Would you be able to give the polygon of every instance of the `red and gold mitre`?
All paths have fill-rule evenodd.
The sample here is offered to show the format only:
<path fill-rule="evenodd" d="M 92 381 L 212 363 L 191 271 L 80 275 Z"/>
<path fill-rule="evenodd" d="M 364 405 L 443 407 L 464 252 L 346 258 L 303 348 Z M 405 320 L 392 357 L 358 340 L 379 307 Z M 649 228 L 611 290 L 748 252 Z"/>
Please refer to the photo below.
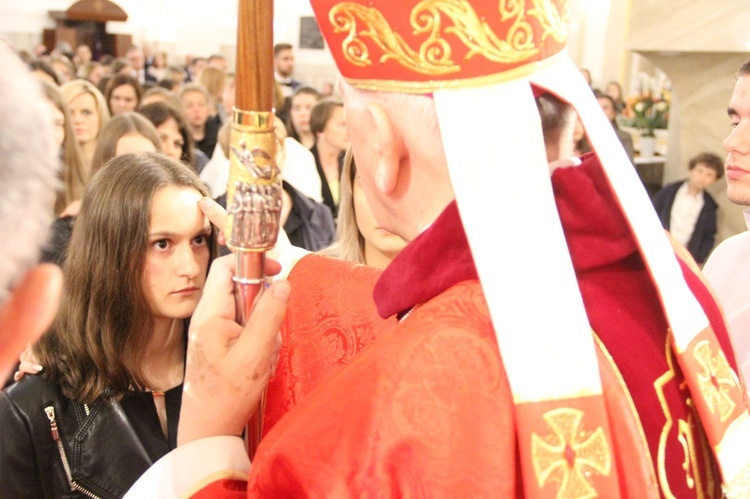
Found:
<path fill-rule="evenodd" d="M 722 420 L 697 354 L 716 351 L 716 340 L 705 313 L 687 285 L 678 262 L 638 176 L 587 83 L 565 49 L 570 8 L 567 0 L 311 0 L 318 23 L 342 76 L 356 90 L 427 94 L 432 98 L 453 190 L 492 320 L 514 401 L 525 496 L 529 497 L 619 497 L 617 474 L 596 349 L 554 198 L 535 93 L 550 92 L 573 106 L 585 129 L 619 205 L 626 218 L 657 289 L 669 325 L 673 345 L 728 490 L 740 490 L 750 474 L 750 418 L 741 386 L 733 382 L 728 390 L 735 412 Z M 550 480 L 548 459 L 554 449 L 574 449 L 570 437 L 582 428 L 593 437 L 601 465 L 588 475 L 580 474 L 562 484 Z M 711 348 L 696 349 L 706 338 Z"/>
<path fill-rule="evenodd" d="M 312 2 L 322 31 L 342 76 L 354 87 L 378 90 L 425 93 L 436 89 L 485 84 L 495 80 L 534 71 L 538 64 L 560 53 L 565 47 L 570 6 L 566 0 L 546 0 L 481 2 L 462 0 L 409 0 L 405 2 L 359 0 L 355 1 L 321 0 Z"/>

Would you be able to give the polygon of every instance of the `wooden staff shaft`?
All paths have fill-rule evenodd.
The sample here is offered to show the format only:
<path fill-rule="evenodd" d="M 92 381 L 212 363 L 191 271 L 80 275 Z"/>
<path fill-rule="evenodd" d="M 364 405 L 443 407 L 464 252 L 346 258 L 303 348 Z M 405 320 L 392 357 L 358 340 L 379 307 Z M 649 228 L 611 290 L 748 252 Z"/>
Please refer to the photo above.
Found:
<path fill-rule="evenodd" d="M 273 106 L 273 0 L 239 0 L 239 17 L 238 24 L 236 74 L 235 82 L 236 90 L 235 105 L 238 109 L 246 111 L 271 111 Z"/>

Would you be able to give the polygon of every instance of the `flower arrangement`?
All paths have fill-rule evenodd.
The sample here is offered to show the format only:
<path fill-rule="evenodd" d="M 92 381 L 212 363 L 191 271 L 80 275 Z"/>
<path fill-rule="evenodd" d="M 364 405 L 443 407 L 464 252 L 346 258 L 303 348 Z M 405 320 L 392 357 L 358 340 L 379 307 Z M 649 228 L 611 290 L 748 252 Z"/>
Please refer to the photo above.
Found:
<path fill-rule="evenodd" d="M 642 137 L 655 137 L 654 129 L 663 129 L 667 128 L 669 113 L 669 92 L 661 88 L 654 90 L 655 85 L 653 79 L 646 77 L 641 79 L 638 94 L 627 99 L 624 114 L 626 125 L 639 129 Z"/>

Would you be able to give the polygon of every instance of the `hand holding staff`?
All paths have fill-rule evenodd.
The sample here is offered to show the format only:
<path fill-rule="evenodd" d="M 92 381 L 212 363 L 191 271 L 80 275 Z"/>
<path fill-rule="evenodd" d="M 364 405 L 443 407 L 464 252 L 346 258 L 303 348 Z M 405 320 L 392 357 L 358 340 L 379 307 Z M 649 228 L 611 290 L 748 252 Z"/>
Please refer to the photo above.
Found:
<path fill-rule="evenodd" d="M 273 125 L 273 0 L 239 0 L 237 51 L 236 94 L 230 140 L 230 172 L 227 191 L 228 223 L 225 231 L 230 249 L 235 253 L 237 261 L 235 285 L 241 311 L 241 324 L 247 324 L 255 298 L 261 293 L 266 282 L 265 263 L 265 252 L 273 247 L 278 235 L 281 206 L 281 174 L 275 163 L 276 151 L 276 138 Z M 248 426 L 248 451 L 252 459 L 260 440 L 265 400 L 265 392 L 257 413 Z"/>

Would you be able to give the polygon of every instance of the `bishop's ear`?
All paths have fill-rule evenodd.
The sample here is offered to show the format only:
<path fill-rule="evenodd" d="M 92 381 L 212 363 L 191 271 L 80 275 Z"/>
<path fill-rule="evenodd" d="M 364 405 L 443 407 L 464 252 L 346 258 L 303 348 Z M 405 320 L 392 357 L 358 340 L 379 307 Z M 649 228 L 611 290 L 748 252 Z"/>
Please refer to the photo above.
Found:
<path fill-rule="evenodd" d="M 394 191 L 399 177 L 399 170 L 401 159 L 405 153 L 404 143 L 398 130 L 394 125 L 386 109 L 380 104 L 376 102 L 370 102 L 367 106 L 367 113 L 372 130 L 371 137 L 372 150 L 374 155 L 373 162 L 375 169 L 374 175 L 376 186 L 383 194 L 388 194 Z"/>

